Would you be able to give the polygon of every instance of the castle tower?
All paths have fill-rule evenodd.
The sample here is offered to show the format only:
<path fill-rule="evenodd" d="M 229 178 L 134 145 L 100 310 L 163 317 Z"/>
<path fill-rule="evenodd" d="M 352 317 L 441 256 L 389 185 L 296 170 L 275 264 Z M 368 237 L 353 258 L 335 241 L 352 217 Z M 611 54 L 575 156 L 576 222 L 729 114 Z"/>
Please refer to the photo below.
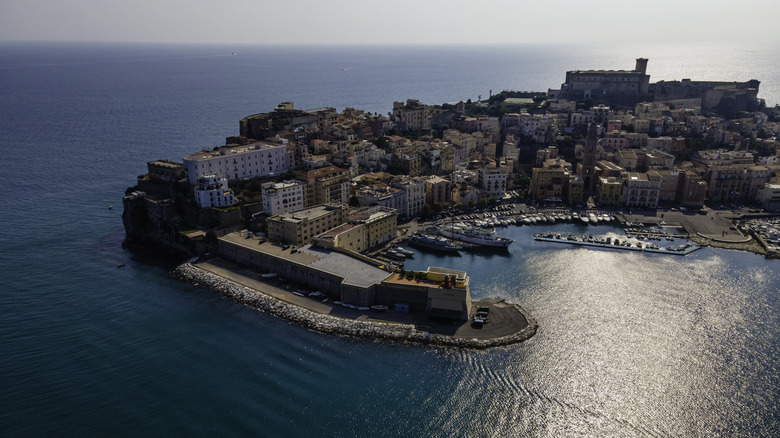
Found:
<path fill-rule="evenodd" d="M 637 58 L 636 61 L 636 66 L 634 70 L 637 71 L 641 72 L 642 74 L 646 74 L 647 69 L 648 59 L 646 58 Z"/>
<path fill-rule="evenodd" d="M 585 141 L 583 152 L 583 158 L 582 162 L 578 168 L 578 174 L 582 177 L 584 184 L 584 190 L 586 194 L 591 194 L 593 191 L 595 175 L 598 139 L 598 125 L 595 123 L 590 123 Z"/>

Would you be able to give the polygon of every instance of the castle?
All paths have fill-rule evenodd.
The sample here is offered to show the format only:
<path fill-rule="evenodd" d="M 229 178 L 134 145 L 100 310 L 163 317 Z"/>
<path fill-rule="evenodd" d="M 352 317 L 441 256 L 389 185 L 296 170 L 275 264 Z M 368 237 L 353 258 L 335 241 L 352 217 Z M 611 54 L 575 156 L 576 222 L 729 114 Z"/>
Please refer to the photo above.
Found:
<path fill-rule="evenodd" d="M 558 97 L 573 100 L 578 100 L 590 98 L 597 100 L 604 100 L 608 102 L 623 105 L 632 105 L 642 100 L 646 100 L 649 89 L 649 75 L 646 74 L 648 59 L 644 58 L 637 58 L 635 70 L 583 70 L 567 71 L 566 79 L 558 93 Z"/>
<path fill-rule="evenodd" d="M 596 101 L 603 101 L 610 105 L 631 107 L 640 102 L 658 101 L 675 105 L 679 103 L 698 107 L 703 112 L 714 112 L 729 118 L 735 118 L 740 111 L 755 111 L 759 108 L 758 90 L 760 82 L 754 79 L 744 82 L 697 81 L 686 79 L 679 81 L 661 81 L 652 85 L 649 81 L 650 77 L 647 73 L 648 58 L 637 58 L 634 70 L 580 70 L 568 71 L 560 90 L 549 90 L 547 95 L 564 99 L 575 100 L 592 99 Z"/>

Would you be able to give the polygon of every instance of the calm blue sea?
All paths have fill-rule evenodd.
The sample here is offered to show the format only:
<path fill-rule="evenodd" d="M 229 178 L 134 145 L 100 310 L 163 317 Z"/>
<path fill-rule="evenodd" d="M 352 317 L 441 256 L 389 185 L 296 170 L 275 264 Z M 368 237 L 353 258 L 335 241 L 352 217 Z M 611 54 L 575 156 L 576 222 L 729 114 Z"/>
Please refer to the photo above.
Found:
<path fill-rule="evenodd" d="M 648 57 L 651 79 L 762 80 L 760 95 L 771 105 L 780 103 L 780 71 L 775 48 L 664 46 L 279 47 L 24 43 L 0 43 L 0 340 L 0 436 L 435 436 L 780 436 L 780 263 L 756 255 L 705 248 L 685 258 L 572 248 L 533 242 L 531 228 L 508 228 L 501 233 L 516 239 L 508 254 L 439 257 L 419 254 L 408 267 L 439 265 L 468 270 L 474 298 L 501 297 L 522 304 L 541 324 L 537 335 L 525 344 L 479 352 L 439 349 L 318 334 L 242 306 L 209 291 L 171 278 L 167 267 L 122 250 L 121 196 L 152 159 L 175 159 L 217 145 L 238 132 L 238 120 L 245 115 L 268 111 L 281 101 L 294 101 L 297 108 L 352 107 L 387 114 L 394 100 L 415 98 L 427 103 L 455 102 L 505 90 L 544 90 L 561 86 L 566 70 L 592 68 L 632 69 L 636 57 Z M 563 233 L 575 225 L 556 225 Z"/>

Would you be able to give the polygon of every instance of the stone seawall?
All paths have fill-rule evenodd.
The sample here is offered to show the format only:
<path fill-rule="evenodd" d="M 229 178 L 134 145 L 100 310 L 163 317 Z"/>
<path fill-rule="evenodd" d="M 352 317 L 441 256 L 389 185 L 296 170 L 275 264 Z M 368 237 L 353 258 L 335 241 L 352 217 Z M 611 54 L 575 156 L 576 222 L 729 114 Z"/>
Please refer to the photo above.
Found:
<path fill-rule="evenodd" d="M 465 339 L 417 330 L 414 325 L 401 323 L 357 320 L 318 313 L 280 300 L 217 275 L 203 270 L 188 262 L 177 267 L 173 272 L 178 278 L 202 285 L 244 304 L 315 331 L 331 334 L 398 341 L 406 341 L 438 346 L 478 349 L 483 349 L 514 344 L 525 341 L 534 335 L 538 326 L 537 322 L 518 305 L 512 304 L 527 320 L 528 326 L 522 330 L 511 335 L 492 339 Z"/>

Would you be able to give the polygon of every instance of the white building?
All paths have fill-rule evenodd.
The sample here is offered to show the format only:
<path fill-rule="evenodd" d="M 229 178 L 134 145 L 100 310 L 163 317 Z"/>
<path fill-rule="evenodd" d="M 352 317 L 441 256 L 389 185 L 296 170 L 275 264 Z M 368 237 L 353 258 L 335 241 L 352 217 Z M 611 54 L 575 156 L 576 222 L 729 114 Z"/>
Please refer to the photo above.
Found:
<path fill-rule="evenodd" d="M 553 125 L 555 118 L 551 115 L 544 115 L 523 113 L 520 116 L 520 121 L 519 125 L 521 128 L 521 133 L 525 136 L 533 136 L 538 129 L 546 129 Z"/>
<path fill-rule="evenodd" d="M 780 211 L 780 184 L 766 183 L 756 196 L 756 201 L 761 204 L 763 208 L 772 211 Z"/>
<path fill-rule="evenodd" d="M 654 149 L 666 152 L 671 152 L 672 147 L 673 143 L 673 139 L 668 136 L 660 136 L 662 137 L 650 138 L 647 139 L 647 148 Z"/>
<path fill-rule="evenodd" d="M 506 192 L 508 172 L 507 167 L 490 167 L 486 168 L 480 168 L 478 171 L 478 185 L 483 188 L 484 192 L 487 197 L 495 197 L 499 200 L 503 198 Z"/>
<path fill-rule="evenodd" d="M 233 192 L 228 189 L 228 184 L 227 179 L 218 174 L 210 174 L 199 178 L 197 182 L 198 183 L 194 190 L 195 198 L 197 205 L 203 208 L 220 207 L 228 207 L 235 204 L 235 200 Z"/>
<path fill-rule="evenodd" d="M 477 182 L 477 176 L 476 172 L 465 169 L 457 169 L 452 174 L 452 181 L 456 184 L 461 184 L 465 182 L 469 185 L 475 185 Z"/>
<path fill-rule="evenodd" d="M 263 185 L 262 190 L 263 211 L 269 215 L 273 216 L 288 212 L 293 212 L 304 208 L 303 183 L 299 181 L 291 180 L 287 180 L 280 183 L 268 183 Z"/>
<path fill-rule="evenodd" d="M 199 178 L 217 173 L 229 180 L 277 175 L 285 173 L 290 169 L 287 151 L 287 140 L 281 140 L 280 144 L 272 144 L 260 142 L 234 147 L 223 147 L 213 151 L 202 151 L 191 155 L 183 160 L 187 180 L 189 184 L 196 184 Z"/>
<path fill-rule="evenodd" d="M 653 174 L 632 172 L 628 172 L 621 175 L 623 187 L 621 193 L 621 201 L 625 206 L 632 207 L 656 208 L 660 197 L 661 183 L 661 175 Z"/>
<path fill-rule="evenodd" d="M 360 206 L 381 206 L 394 209 L 400 212 L 403 207 L 403 194 L 401 189 L 389 187 L 382 184 L 383 185 L 378 185 L 361 188 L 356 194 L 357 199 Z"/>
<path fill-rule="evenodd" d="M 576 112 L 571 114 L 570 121 L 570 126 L 586 126 L 595 121 L 595 115 L 589 112 Z"/>
<path fill-rule="evenodd" d="M 406 177 L 392 181 L 392 186 L 401 189 L 401 204 L 398 210 L 400 216 L 408 218 L 415 217 L 419 215 L 426 200 L 425 183 L 424 179 L 417 177 Z"/>
<path fill-rule="evenodd" d="M 356 155 L 359 160 L 359 164 L 372 171 L 375 170 L 381 170 L 382 166 L 380 161 L 388 155 L 384 150 L 378 148 L 374 145 L 373 145 L 356 152 Z"/>
<path fill-rule="evenodd" d="M 764 186 L 772 180 L 772 170 L 765 166 L 752 166 L 747 169 L 747 179 L 745 188 L 747 192 L 746 196 L 748 201 L 751 202 L 757 198 L 758 193 Z"/>

